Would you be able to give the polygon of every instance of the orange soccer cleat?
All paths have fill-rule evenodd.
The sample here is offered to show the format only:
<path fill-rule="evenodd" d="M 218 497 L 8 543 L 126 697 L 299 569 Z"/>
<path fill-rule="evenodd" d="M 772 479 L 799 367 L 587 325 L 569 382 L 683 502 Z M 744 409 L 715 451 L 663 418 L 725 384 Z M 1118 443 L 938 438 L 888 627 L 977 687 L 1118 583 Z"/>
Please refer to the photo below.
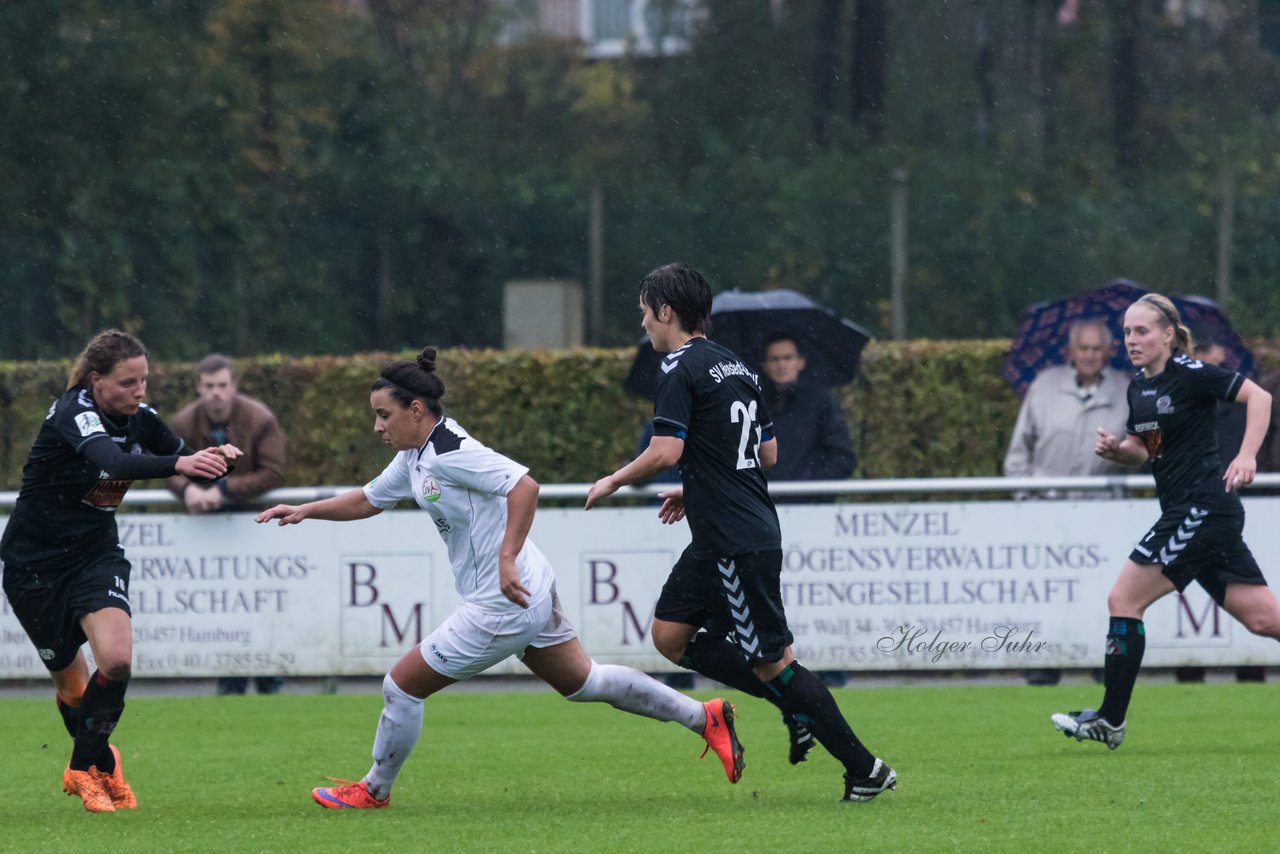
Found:
<path fill-rule="evenodd" d="M 745 766 L 744 757 L 744 749 L 737 738 L 734 726 L 734 707 L 725 700 L 717 698 L 704 704 L 706 719 L 702 735 L 708 745 L 701 756 L 705 757 L 708 749 L 713 750 L 721 760 L 726 774 L 730 782 L 736 784 L 740 779 Z"/>
<path fill-rule="evenodd" d="M 115 809 L 137 809 L 137 800 L 131 788 L 124 778 L 122 768 L 122 763 L 119 751 L 113 744 L 108 746 L 115 758 L 115 768 L 112 774 L 98 772 L 103 786 L 110 798 Z"/>
<path fill-rule="evenodd" d="M 70 795 L 77 795 L 82 799 L 85 809 L 91 812 L 114 812 L 115 807 L 103 784 L 104 776 L 94 769 L 83 771 L 72 770 L 69 766 L 64 770 L 62 785 L 65 792 Z"/>
<path fill-rule="evenodd" d="M 328 809 L 350 809 L 383 808 L 389 804 L 390 796 L 380 801 L 371 795 L 363 781 L 354 782 L 332 778 L 328 778 L 334 782 L 344 784 L 336 787 L 320 787 L 312 790 L 312 797 L 320 805 Z"/>

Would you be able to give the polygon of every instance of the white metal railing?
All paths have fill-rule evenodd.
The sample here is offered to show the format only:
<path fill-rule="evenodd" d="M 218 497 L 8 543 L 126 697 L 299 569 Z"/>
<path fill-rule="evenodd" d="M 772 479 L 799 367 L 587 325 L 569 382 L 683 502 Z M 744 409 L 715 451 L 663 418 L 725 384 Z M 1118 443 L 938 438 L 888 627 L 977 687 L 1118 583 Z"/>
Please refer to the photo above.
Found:
<path fill-rule="evenodd" d="M 1003 493 L 1011 495 L 1031 494 L 1052 497 L 1068 492 L 1106 492 L 1112 497 L 1123 497 L 1134 491 L 1154 489 L 1153 479 L 1147 475 L 1115 475 L 1111 476 L 1038 478 L 965 477 L 779 482 L 770 484 L 770 493 L 779 496 L 805 496 L 955 493 Z M 259 504 L 298 503 L 331 497 L 359 487 L 355 486 L 285 487 L 271 491 L 254 502 Z M 181 501 L 166 489 L 138 489 L 127 492 L 123 504 L 134 506 L 181 507 Z M 540 497 L 546 499 L 584 499 L 591 487 L 590 483 L 541 484 Z M 627 487 L 616 493 L 620 497 L 652 497 L 669 488 L 671 484 L 650 484 L 642 487 Z M 1258 474 L 1253 487 L 1280 487 L 1280 473 Z M 18 492 L 0 492 L 0 510 L 13 509 Z"/>

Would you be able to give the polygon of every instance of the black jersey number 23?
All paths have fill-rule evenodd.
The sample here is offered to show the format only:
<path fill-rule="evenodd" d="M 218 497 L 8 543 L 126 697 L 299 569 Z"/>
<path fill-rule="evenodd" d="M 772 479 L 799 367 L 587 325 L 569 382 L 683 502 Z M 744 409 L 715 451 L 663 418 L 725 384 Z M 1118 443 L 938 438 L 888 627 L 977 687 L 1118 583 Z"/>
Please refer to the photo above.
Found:
<path fill-rule="evenodd" d="M 757 401 L 751 400 L 750 402 L 734 401 L 730 406 L 730 419 L 731 423 L 740 425 L 740 430 L 736 466 L 738 470 L 760 468 L 759 447 L 762 431 L 757 421 Z"/>

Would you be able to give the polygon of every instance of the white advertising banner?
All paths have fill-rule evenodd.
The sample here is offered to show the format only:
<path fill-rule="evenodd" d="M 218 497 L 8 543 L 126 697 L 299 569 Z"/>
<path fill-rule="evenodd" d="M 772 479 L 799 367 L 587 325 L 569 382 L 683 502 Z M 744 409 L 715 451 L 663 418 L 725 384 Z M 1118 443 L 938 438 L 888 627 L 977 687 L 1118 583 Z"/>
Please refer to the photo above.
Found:
<path fill-rule="evenodd" d="M 813 669 L 892 670 L 1101 666 L 1107 623 L 1106 594 L 1131 547 L 1159 515 L 1154 500 L 781 505 L 784 539 L 782 591 L 798 657 Z M 135 676 L 171 677 L 223 675 L 380 675 L 454 609 L 457 599 L 447 556 L 427 514 L 405 509 L 351 523 L 306 522 L 299 526 L 256 525 L 249 514 L 203 515 L 125 513 L 118 518 L 122 542 L 133 565 L 129 593 L 134 616 Z M 531 535 L 553 564 L 566 613 L 594 659 L 654 671 L 675 669 L 652 650 L 648 629 L 661 583 L 689 540 L 686 525 L 661 526 L 654 507 L 609 509 L 540 509 Z M 1194 584 L 1184 596 L 1169 596 L 1147 611 L 1147 666 L 1280 664 L 1280 643 L 1250 635 Z M 0 679 L 44 675 L 44 668 L 8 604 L 0 598 Z M 1280 554 L 1280 528 L 1264 523 L 1280 512 L 1280 498 L 1249 498 L 1245 538 L 1267 573 L 1269 556 Z M 522 672 L 512 659 L 496 672 Z"/>

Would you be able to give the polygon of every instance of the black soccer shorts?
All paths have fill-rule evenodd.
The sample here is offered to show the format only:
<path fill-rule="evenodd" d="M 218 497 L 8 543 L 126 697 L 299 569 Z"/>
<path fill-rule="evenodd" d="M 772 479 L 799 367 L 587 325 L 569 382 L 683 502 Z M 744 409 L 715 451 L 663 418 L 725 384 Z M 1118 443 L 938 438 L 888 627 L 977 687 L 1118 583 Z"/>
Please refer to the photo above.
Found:
<path fill-rule="evenodd" d="M 52 673 L 70 666 L 80 648 L 87 640 L 79 620 L 86 614 L 107 608 L 118 608 L 131 615 L 128 597 L 130 565 L 120 547 L 95 552 L 77 566 L 52 572 L 44 567 L 36 568 L 5 564 L 3 575 L 3 588 L 17 618 L 35 647 L 46 668 Z"/>
<path fill-rule="evenodd" d="M 724 635 L 735 645 L 749 663 L 779 661 L 794 639 L 786 623 L 780 587 L 782 551 L 775 550 L 718 558 L 695 558 L 690 547 L 681 555 L 664 585 L 655 608 L 655 618 L 704 628 L 710 633 Z"/>
<path fill-rule="evenodd" d="M 1233 583 L 1266 585 L 1266 581 L 1253 555 L 1243 540 L 1244 514 L 1215 514 L 1207 509 L 1192 505 L 1171 509 L 1165 512 L 1129 555 L 1130 559 L 1139 564 L 1161 564 L 1163 573 L 1181 593 L 1192 581 L 1198 582 L 1221 607 L 1224 603 L 1227 585 Z"/>

